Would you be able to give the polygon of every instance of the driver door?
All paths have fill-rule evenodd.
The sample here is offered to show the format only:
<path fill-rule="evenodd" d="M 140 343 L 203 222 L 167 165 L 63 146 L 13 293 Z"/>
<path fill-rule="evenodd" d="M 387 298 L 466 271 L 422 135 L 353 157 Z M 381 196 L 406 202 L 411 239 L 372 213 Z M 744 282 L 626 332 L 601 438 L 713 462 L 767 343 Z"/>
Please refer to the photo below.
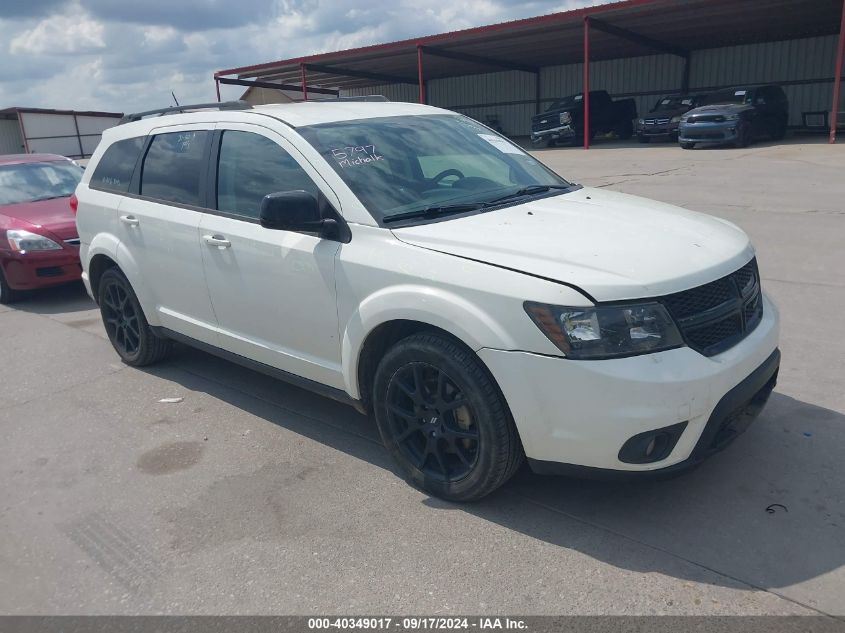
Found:
<path fill-rule="evenodd" d="M 343 388 L 335 288 L 335 259 L 341 244 L 311 235 L 264 228 L 259 223 L 259 205 L 265 195 L 279 191 L 305 190 L 316 194 L 319 189 L 336 208 L 340 209 L 338 199 L 313 168 L 286 139 L 269 129 L 255 124 L 218 124 L 213 138 L 209 174 L 209 207 L 215 210 L 205 214 L 200 223 L 200 237 L 205 273 L 213 309 L 218 322 L 221 347 L 231 352 L 299 376 L 338 388 Z"/>

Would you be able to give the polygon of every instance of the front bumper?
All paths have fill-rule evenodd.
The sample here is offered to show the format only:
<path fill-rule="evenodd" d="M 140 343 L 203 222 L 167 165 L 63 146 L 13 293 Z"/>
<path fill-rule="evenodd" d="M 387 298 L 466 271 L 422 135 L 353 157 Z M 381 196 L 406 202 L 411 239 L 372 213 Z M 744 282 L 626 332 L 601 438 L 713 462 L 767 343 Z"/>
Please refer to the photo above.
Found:
<path fill-rule="evenodd" d="M 740 343 L 716 356 L 706 357 L 686 347 L 653 354 L 601 361 L 575 361 L 523 352 L 482 349 L 478 353 L 500 385 L 515 420 L 528 459 L 538 472 L 574 472 L 589 474 L 604 471 L 650 473 L 681 469 L 699 462 L 728 443 L 720 440 L 714 445 L 715 434 L 724 431 L 733 438 L 750 418 L 773 386 L 778 364 L 779 313 L 764 295 L 764 312 L 760 324 Z M 686 423 L 671 452 L 658 461 L 647 463 L 620 462 L 619 452 L 629 439 L 639 434 Z M 726 420 L 731 428 L 721 428 Z"/>
<path fill-rule="evenodd" d="M 679 130 L 679 126 L 676 122 L 675 124 L 657 125 L 638 125 L 637 132 L 638 136 L 645 138 L 653 138 L 672 137 L 678 134 Z"/>
<path fill-rule="evenodd" d="M 738 119 L 733 121 L 715 122 L 681 123 L 679 127 L 679 142 L 684 143 L 729 143 L 737 140 L 737 133 Z"/>
<path fill-rule="evenodd" d="M 78 249 L 65 247 L 60 250 L 48 251 L 31 251 L 24 254 L 6 251 L 0 254 L 0 263 L 7 281 L 12 288 L 18 290 L 24 290 L 48 287 L 79 280 L 81 275 L 81 269 Z"/>
<path fill-rule="evenodd" d="M 532 131 L 530 139 L 532 143 L 538 143 L 546 140 L 571 139 L 576 135 L 575 130 L 569 125 L 565 125 L 544 130 Z"/>

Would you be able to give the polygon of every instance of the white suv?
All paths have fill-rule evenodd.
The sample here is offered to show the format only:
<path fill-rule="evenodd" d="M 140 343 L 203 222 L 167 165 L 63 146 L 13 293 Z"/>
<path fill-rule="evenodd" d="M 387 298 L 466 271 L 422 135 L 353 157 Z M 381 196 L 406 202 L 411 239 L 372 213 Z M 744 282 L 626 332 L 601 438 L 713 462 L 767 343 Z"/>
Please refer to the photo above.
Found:
<path fill-rule="evenodd" d="M 145 112 L 106 132 L 77 190 L 83 280 L 100 307 L 110 341 L 126 364 L 141 366 L 163 359 L 178 340 L 372 412 L 386 447 L 409 480 L 435 495 L 456 500 L 477 499 L 501 486 L 526 458 L 535 472 L 601 475 L 673 473 L 698 463 L 741 433 L 762 407 L 774 385 L 779 365 L 777 310 L 762 292 L 754 252 L 745 233 L 726 221 L 660 203 L 569 183 L 505 138 L 468 117 L 420 104 L 335 101 L 254 107 L 235 103 L 151 117 Z"/>

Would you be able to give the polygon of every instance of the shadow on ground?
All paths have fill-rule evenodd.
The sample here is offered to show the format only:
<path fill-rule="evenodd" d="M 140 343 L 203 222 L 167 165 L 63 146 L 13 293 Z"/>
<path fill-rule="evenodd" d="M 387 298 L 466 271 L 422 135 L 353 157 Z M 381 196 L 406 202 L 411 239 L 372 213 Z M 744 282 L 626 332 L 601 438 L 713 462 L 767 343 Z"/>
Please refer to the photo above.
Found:
<path fill-rule="evenodd" d="M 95 309 L 96 305 L 88 295 L 82 281 L 38 290 L 26 291 L 17 302 L 11 305 L 16 309 L 21 311 L 44 315 L 64 314 Z"/>
<path fill-rule="evenodd" d="M 694 471 L 670 481 L 621 484 L 536 476 L 524 467 L 510 483 L 478 504 L 458 505 L 430 497 L 423 502 L 435 511 L 465 512 L 560 547 L 573 549 L 620 568 L 701 580 L 701 567 L 719 572 L 718 582 L 733 587 L 783 588 L 816 578 L 845 565 L 845 470 L 840 467 L 845 440 L 845 416 L 775 392 L 761 418 L 729 448 Z M 284 428 L 379 467 L 395 472 L 371 421 L 350 408 L 194 350 L 179 347 L 172 361 L 149 369 L 150 373 L 211 396 Z M 596 529 L 605 532 L 608 538 L 595 538 Z M 696 564 L 679 566 L 677 558 Z"/>

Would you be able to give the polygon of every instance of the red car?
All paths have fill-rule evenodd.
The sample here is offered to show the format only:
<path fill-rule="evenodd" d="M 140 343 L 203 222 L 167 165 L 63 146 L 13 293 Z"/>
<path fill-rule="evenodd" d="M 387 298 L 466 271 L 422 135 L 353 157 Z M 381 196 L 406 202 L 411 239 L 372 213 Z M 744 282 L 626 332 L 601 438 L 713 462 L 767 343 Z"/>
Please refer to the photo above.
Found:
<path fill-rule="evenodd" d="M 48 154 L 0 155 L 0 303 L 11 303 L 20 297 L 20 291 L 57 285 L 80 279 L 79 241 L 71 198 L 84 172 L 77 164 L 62 156 Z"/>

